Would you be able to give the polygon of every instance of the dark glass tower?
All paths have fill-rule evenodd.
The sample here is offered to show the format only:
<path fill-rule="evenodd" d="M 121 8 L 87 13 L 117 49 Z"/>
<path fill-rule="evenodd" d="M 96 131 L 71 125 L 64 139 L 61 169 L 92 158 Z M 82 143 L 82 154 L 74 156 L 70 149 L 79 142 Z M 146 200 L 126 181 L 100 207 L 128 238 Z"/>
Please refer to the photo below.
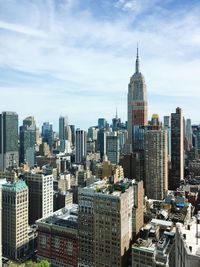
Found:
<path fill-rule="evenodd" d="M 13 112 L 2 112 L 2 114 L 0 114 L 0 171 L 4 171 L 9 168 L 13 168 L 18 166 L 19 159 L 18 146 L 18 117 L 17 113 Z"/>
<path fill-rule="evenodd" d="M 52 124 L 48 122 L 44 122 L 42 126 L 42 141 L 45 142 L 49 145 L 50 150 L 52 150 L 53 144 L 53 126 Z"/>
<path fill-rule="evenodd" d="M 177 106 L 176 111 L 176 112 L 171 114 L 171 171 L 169 189 L 176 190 L 176 188 L 180 185 L 180 181 L 184 179 L 184 160 L 183 133 L 183 119 L 182 110 L 178 107 Z"/>

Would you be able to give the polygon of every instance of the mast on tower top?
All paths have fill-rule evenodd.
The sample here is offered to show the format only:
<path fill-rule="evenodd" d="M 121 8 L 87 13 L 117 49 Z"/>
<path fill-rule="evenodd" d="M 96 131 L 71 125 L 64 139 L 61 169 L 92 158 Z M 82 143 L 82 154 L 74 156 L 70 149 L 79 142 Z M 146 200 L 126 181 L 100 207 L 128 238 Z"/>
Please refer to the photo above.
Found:
<path fill-rule="evenodd" d="M 135 69 L 135 73 L 139 73 L 139 55 L 138 42 L 137 44 L 137 49 L 136 60 Z"/>

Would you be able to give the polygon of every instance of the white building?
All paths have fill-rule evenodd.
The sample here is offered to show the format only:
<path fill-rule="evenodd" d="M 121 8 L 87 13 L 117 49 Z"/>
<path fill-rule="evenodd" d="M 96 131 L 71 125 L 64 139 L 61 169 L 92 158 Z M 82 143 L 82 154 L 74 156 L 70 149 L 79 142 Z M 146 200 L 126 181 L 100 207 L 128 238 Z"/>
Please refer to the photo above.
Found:
<path fill-rule="evenodd" d="M 198 224 L 197 225 L 197 220 L 198 219 L 194 218 L 191 222 L 186 225 L 179 223 L 176 224 L 176 242 L 175 247 L 176 245 L 176 267 L 196 267 L 200 266 L 200 220 L 198 220 Z"/>

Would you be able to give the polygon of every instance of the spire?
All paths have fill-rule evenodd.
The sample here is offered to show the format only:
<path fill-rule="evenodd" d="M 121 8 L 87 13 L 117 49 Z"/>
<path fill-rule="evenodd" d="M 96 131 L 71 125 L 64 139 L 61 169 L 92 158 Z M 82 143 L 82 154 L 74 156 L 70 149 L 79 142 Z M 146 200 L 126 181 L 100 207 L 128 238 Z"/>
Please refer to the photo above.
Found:
<path fill-rule="evenodd" d="M 135 73 L 139 73 L 139 55 L 138 42 L 137 44 L 137 49 L 136 60 L 135 69 Z"/>
<path fill-rule="evenodd" d="M 116 117 L 114 118 L 118 119 L 118 115 L 117 106 L 116 108 Z"/>

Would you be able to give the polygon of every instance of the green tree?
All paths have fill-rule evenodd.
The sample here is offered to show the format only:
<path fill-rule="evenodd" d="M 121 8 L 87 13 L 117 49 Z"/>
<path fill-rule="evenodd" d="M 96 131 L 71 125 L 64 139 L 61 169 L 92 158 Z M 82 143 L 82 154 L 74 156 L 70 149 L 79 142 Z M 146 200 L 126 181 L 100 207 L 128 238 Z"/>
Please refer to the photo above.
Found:
<path fill-rule="evenodd" d="M 38 262 L 38 267 L 49 267 L 50 265 L 48 261 L 46 260 L 42 260 L 39 264 Z"/>

